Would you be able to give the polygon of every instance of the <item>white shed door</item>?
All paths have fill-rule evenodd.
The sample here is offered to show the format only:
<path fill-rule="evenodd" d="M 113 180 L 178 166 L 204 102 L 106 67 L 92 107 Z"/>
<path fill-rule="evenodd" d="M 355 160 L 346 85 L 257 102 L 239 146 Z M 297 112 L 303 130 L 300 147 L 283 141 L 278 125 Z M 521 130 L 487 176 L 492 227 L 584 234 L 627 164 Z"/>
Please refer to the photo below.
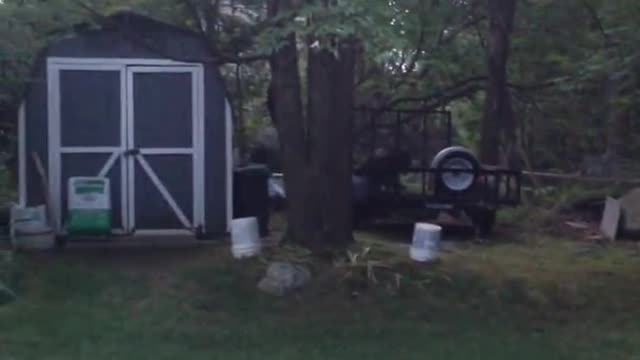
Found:
<path fill-rule="evenodd" d="M 129 211 L 129 225 L 138 233 L 177 233 L 181 231 L 199 232 L 203 230 L 204 218 L 203 155 L 202 151 L 203 135 L 203 105 L 201 101 L 202 77 L 198 68 L 188 67 L 129 67 L 127 71 L 128 95 L 129 100 L 127 111 L 128 124 L 127 139 L 128 149 L 125 155 L 128 163 Z"/>
<path fill-rule="evenodd" d="M 63 228 L 66 205 L 66 184 L 70 176 L 106 176 L 111 178 L 114 232 L 130 234 L 171 234 L 204 232 L 204 84 L 203 71 L 201 65 L 157 66 L 133 66 L 116 59 L 114 64 L 63 62 L 49 62 L 48 69 L 49 94 L 49 169 L 52 199 L 60 232 Z"/>

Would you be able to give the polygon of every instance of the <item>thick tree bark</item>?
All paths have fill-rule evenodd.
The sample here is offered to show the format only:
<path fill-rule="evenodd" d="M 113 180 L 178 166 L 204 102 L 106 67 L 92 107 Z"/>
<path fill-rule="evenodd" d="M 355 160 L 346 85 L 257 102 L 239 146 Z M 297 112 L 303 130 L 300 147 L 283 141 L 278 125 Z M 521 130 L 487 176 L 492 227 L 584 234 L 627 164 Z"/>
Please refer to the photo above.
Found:
<path fill-rule="evenodd" d="M 343 244 L 352 241 L 351 156 L 355 69 L 355 48 L 351 42 L 345 41 L 338 43 L 338 56 L 326 49 L 309 47 L 308 82 L 309 87 L 307 117 L 304 116 L 295 33 L 286 37 L 286 44 L 278 49 L 270 60 L 272 81 L 269 91 L 270 110 L 279 133 L 288 206 L 288 237 L 292 240 L 301 243 L 318 252 L 330 245 Z M 296 1 L 292 0 L 269 0 L 269 13 L 272 17 L 284 11 L 295 10 Z"/>
<path fill-rule="evenodd" d="M 305 206 L 307 191 L 304 185 L 307 178 L 306 170 L 305 141 L 306 134 L 303 121 L 303 105 L 300 95 L 302 87 L 298 70 L 298 54 L 295 34 L 289 34 L 285 40 L 285 45 L 273 54 L 270 60 L 271 73 L 272 77 L 269 94 L 270 111 L 278 132 L 282 158 L 285 187 L 287 191 L 288 210 L 288 237 L 295 239 L 304 238 L 308 216 Z M 290 0 L 269 0 L 268 5 L 269 16 L 274 17 L 282 11 L 289 11 L 293 5 Z"/>
<path fill-rule="evenodd" d="M 632 94 L 633 88 L 629 88 L 629 74 L 621 71 L 609 75 L 606 86 L 607 117 L 606 121 L 607 125 L 607 146 L 606 151 L 608 158 L 615 161 L 628 155 L 627 152 L 628 148 L 630 128 L 628 120 L 630 116 L 628 107 L 620 103 L 620 100 Z"/>
<path fill-rule="evenodd" d="M 517 0 L 488 0 L 489 20 L 490 24 L 487 49 L 488 75 L 487 94 L 484 115 L 481 130 L 480 156 L 483 162 L 493 165 L 499 165 L 502 150 L 507 157 L 514 150 L 515 130 L 514 117 L 508 83 L 507 66 L 510 54 L 511 40 Z"/>
<path fill-rule="evenodd" d="M 308 73 L 309 88 L 308 101 L 310 160 L 314 175 L 313 184 L 317 198 L 318 210 L 317 219 L 322 230 L 318 233 L 326 243 L 340 244 L 350 241 L 352 234 L 352 184 L 351 180 L 352 168 L 352 145 L 355 66 L 355 55 L 353 43 L 346 41 L 339 46 L 337 58 L 331 51 L 323 49 L 311 49 L 309 54 Z"/>

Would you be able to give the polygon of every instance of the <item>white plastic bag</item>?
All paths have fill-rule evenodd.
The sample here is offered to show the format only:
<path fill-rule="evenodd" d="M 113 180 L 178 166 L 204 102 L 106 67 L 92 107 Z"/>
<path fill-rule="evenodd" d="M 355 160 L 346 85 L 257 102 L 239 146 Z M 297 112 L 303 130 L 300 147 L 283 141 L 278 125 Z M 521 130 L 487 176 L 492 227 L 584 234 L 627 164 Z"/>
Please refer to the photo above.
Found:
<path fill-rule="evenodd" d="M 23 207 L 13 206 L 11 210 L 11 225 L 12 233 L 30 233 L 40 231 L 47 228 L 46 207 L 43 205 L 33 207 Z"/>
<path fill-rule="evenodd" d="M 10 236 L 13 246 L 18 249 L 25 249 L 44 250 L 52 248 L 55 244 L 55 237 L 52 229 L 48 226 L 48 222 L 46 214 L 46 207 L 43 205 L 34 207 L 24 207 L 13 206 L 11 210 L 11 217 Z"/>

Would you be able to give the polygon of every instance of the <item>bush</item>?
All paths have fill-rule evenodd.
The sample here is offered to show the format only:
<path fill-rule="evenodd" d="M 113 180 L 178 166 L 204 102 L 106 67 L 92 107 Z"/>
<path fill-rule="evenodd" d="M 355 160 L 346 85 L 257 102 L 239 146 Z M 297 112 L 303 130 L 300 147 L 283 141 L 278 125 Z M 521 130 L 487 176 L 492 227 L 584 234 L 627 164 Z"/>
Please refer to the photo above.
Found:
<path fill-rule="evenodd" d="M 14 301 L 16 297 L 15 293 L 11 290 L 11 286 L 13 285 L 15 277 L 15 271 L 13 257 L 11 252 L 7 251 L 0 251 L 0 306 L 8 303 Z"/>
<path fill-rule="evenodd" d="M 3 284 L 15 290 L 15 289 L 19 284 L 21 277 L 21 273 L 19 270 L 18 262 L 14 255 L 13 251 L 5 250 L 0 250 L 0 284 Z"/>
<path fill-rule="evenodd" d="M 0 251 L 0 282 L 8 283 L 11 280 L 13 271 L 13 257 L 11 252 L 7 251 Z"/>

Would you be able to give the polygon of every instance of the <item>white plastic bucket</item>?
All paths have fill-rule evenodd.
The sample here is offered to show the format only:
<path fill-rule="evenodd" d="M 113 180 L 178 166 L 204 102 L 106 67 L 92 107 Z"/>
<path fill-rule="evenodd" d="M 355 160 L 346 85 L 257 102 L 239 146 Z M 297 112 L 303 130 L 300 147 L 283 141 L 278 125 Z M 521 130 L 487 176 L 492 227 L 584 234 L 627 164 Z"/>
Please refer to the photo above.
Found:
<path fill-rule="evenodd" d="M 231 228 L 231 240 L 232 242 L 231 247 L 232 255 L 238 259 L 256 256 L 260 254 L 261 250 L 261 241 L 259 231 L 258 219 L 254 217 L 249 218 L 232 219 Z"/>
<path fill-rule="evenodd" d="M 414 231 L 412 243 L 410 250 L 410 258 L 419 262 L 426 262 L 436 260 L 438 255 L 441 238 L 442 227 L 436 225 L 427 223 L 417 223 L 414 227 Z"/>

